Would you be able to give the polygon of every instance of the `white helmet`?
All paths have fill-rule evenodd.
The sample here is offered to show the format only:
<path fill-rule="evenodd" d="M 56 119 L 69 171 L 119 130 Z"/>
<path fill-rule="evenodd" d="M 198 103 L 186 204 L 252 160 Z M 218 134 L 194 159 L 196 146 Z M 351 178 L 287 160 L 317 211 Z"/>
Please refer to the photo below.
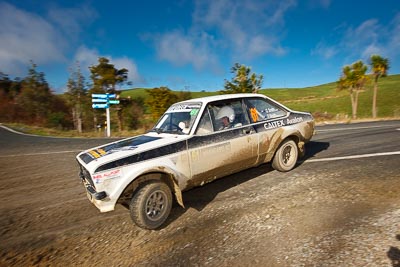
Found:
<path fill-rule="evenodd" d="M 232 107 L 228 106 L 223 106 L 218 112 L 216 116 L 216 118 L 217 120 L 223 118 L 223 117 L 227 117 L 228 118 L 230 123 L 232 123 L 234 121 L 235 117 L 234 111 Z"/>

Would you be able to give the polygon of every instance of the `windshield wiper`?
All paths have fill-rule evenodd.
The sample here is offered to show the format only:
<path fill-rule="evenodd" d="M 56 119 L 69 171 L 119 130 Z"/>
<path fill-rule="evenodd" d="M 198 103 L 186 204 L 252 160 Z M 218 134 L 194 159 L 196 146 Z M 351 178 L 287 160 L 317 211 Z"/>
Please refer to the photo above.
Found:
<path fill-rule="evenodd" d="M 157 133 L 158 134 L 162 133 L 163 131 L 163 129 L 159 128 L 154 128 L 150 131 L 153 131 Z"/>
<path fill-rule="evenodd" d="M 177 134 L 181 135 L 185 134 L 179 129 L 165 130 L 164 130 L 161 128 L 154 128 L 150 131 L 154 132 L 159 133 L 157 134 L 164 133 Z"/>
<path fill-rule="evenodd" d="M 183 135 L 184 134 L 181 130 L 176 129 L 167 131 L 169 133 L 177 133 L 175 134 Z"/>

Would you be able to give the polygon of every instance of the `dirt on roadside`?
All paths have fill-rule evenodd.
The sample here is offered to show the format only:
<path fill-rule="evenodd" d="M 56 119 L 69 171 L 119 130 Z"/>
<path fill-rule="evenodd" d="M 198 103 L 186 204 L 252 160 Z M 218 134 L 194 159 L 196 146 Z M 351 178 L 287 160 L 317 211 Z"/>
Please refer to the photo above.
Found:
<path fill-rule="evenodd" d="M 98 265 L 121 266 L 247 266 L 251 265 L 280 266 L 396 266 L 400 259 L 400 203 L 399 170 L 393 168 L 398 162 L 398 157 L 383 157 L 377 159 L 354 160 L 351 165 L 338 161 L 323 165 L 318 163 L 304 163 L 289 173 L 280 173 L 271 169 L 270 165 L 264 165 L 219 180 L 184 193 L 185 209 L 174 205 L 170 218 L 162 229 L 154 231 L 143 230 L 133 225 L 125 208 L 119 207 L 113 212 L 101 213 L 86 199 L 85 192 L 77 176 L 77 169 L 73 153 L 62 155 L 48 155 L 0 157 L 0 226 L 0 266 L 94 266 Z"/>

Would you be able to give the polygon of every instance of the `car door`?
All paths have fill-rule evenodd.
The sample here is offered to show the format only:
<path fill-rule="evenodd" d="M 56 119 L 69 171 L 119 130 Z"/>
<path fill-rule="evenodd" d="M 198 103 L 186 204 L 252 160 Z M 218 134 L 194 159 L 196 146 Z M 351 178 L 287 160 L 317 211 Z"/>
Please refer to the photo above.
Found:
<path fill-rule="evenodd" d="M 250 121 L 241 99 L 237 99 L 233 101 L 221 101 L 209 104 L 205 109 L 201 118 L 194 136 L 188 142 L 189 153 L 191 172 L 191 179 L 189 183 L 190 187 L 196 186 L 250 167 L 256 163 L 258 151 L 258 140 L 255 129 L 250 125 Z M 230 127 L 222 127 L 217 119 L 218 115 L 218 111 L 222 112 L 228 106 L 234 110 L 234 119 L 231 116 Z"/>
<path fill-rule="evenodd" d="M 284 119 L 289 114 L 287 110 L 275 102 L 259 97 L 249 98 L 245 100 L 251 122 L 258 135 L 258 153 L 259 155 L 258 164 L 267 162 L 271 160 L 274 154 L 276 146 L 280 144 L 284 130 L 283 128 L 286 124 Z"/>

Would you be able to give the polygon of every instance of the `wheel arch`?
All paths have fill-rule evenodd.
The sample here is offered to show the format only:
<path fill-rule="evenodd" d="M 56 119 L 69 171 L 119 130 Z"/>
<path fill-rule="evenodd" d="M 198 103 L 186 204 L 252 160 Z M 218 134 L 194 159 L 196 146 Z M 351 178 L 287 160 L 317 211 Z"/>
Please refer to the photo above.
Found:
<path fill-rule="evenodd" d="M 273 157 L 275 157 L 275 155 L 280 146 L 287 140 L 292 140 L 295 142 L 298 149 L 299 155 L 299 157 L 303 157 L 305 153 L 305 142 L 300 133 L 301 132 L 295 131 L 293 131 L 285 136 L 275 147 L 274 150 Z"/>
<path fill-rule="evenodd" d="M 139 175 L 128 184 L 124 189 L 119 197 L 117 202 L 125 207 L 129 207 L 129 202 L 133 195 L 142 187 L 146 184 L 155 181 L 160 181 L 165 183 L 170 189 L 172 193 L 173 193 L 178 204 L 184 208 L 182 193 L 178 185 L 177 179 L 173 174 L 166 172 L 158 170 L 150 170 Z"/>

